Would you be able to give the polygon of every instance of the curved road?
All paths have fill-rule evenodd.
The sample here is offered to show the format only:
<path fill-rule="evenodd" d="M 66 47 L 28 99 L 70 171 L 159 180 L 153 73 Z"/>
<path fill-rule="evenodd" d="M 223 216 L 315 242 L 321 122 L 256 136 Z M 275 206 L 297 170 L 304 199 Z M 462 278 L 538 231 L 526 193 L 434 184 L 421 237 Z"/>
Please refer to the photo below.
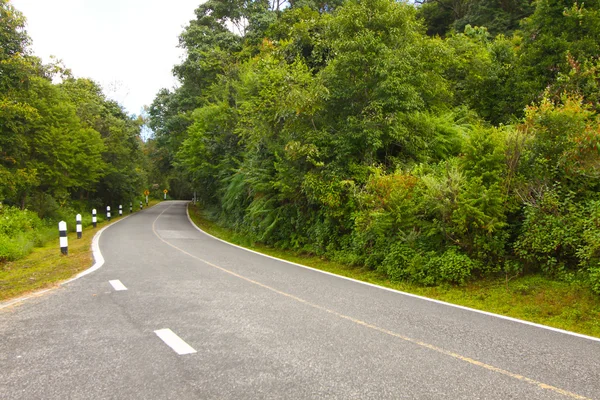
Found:
<path fill-rule="evenodd" d="M 93 273 L 25 303 L 0 310 L 0 399 L 367 399 L 600 399 L 600 342 L 400 294 L 272 259 L 223 243 L 197 230 L 187 219 L 185 202 L 164 202 L 109 227 L 100 237 L 100 248 L 105 259 L 104 266 Z"/>

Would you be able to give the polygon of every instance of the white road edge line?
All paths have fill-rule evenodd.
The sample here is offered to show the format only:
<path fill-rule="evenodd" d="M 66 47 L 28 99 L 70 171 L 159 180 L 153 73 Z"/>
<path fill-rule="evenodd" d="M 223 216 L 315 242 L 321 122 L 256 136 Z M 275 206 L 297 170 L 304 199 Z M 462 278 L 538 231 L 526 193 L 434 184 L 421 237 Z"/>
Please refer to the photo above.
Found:
<path fill-rule="evenodd" d="M 188 205 L 186 203 L 186 213 L 188 220 L 192 226 L 202 233 L 219 241 L 240 249 L 291 265 L 310 270 L 331 276 L 364 285 L 418 299 L 459 309 L 468 311 L 505 320 L 522 324 L 554 332 L 568 335 L 593 341 L 600 342 L 600 338 L 594 337 L 536 323 L 502 315 L 484 311 L 464 306 L 458 305 L 405 292 L 390 288 L 385 287 L 328 272 L 268 255 L 228 242 L 212 235 L 199 228 L 192 220 L 189 213 Z"/>
<path fill-rule="evenodd" d="M 115 224 L 120 222 L 134 215 L 138 215 L 138 211 L 134 214 L 131 214 L 109 224 L 96 233 L 92 241 L 92 252 L 95 263 L 88 269 L 81 272 L 74 277 L 62 282 L 58 283 L 59 286 L 62 286 L 91 273 L 102 267 L 105 261 L 101 253 L 99 246 L 99 240 L 103 231 Z M 49 288 L 32 293 L 26 296 L 20 297 L 0 304 L 0 310 L 13 305 L 41 295 L 47 292 L 54 290 L 56 288 Z M 148 209 L 154 207 L 153 205 L 139 212 L 143 212 Z M 161 204 L 160 202 L 154 205 Z"/>
<path fill-rule="evenodd" d="M 179 355 L 192 354 L 197 352 L 190 346 L 177 335 L 169 329 L 162 329 L 154 331 L 154 332 L 159 338 Z"/>
<path fill-rule="evenodd" d="M 123 284 L 120 280 L 110 280 L 109 283 L 111 284 L 115 291 L 124 291 L 128 290 Z"/>

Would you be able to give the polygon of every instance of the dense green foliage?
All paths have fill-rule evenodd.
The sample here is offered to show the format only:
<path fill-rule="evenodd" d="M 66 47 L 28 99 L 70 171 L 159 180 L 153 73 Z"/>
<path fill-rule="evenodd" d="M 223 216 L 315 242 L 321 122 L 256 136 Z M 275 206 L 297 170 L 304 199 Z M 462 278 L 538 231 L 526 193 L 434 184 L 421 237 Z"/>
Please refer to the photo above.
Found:
<path fill-rule="evenodd" d="M 520 21 L 531 14 L 535 7 L 532 0 L 419 0 L 419 14 L 423 19 L 427 29 L 427 34 L 445 36 L 452 31 L 462 32 L 467 25 L 486 27 L 491 34 L 510 34 L 519 28 Z"/>
<path fill-rule="evenodd" d="M 0 212 L 0 260 L 17 257 L 28 252 L 30 248 L 43 242 L 47 225 L 52 226 L 52 233 L 56 231 L 54 221 L 60 218 L 74 218 L 76 211 L 84 211 L 87 216 L 92 206 L 97 207 L 125 203 L 140 195 L 147 180 L 147 161 L 140 136 L 140 122 L 126 114 L 118 104 L 106 98 L 97 84 L 88 79 L 76 79 L 61 64 L 45 65 L 28 51 L 29 39 L 24 28 L 26 19 L 6 0 L 0 0 L 0 204 L 5 206 Z M 35 220 L 31 211 L 44 220 Z"/>
<path fill-rule="evenodd" d="M 0 260 L 11 260 L 19 258 L 29 253 L 34 246 L 42 244 L 48 237 L 55 233 L 56 229 L 51 229 L 45 226 L 37 214 L 28 210 L 21 210 L 15 207 L 9 207 L 0 205 Z"/>
<path fill-rule="evenodd" d="M 219 222 L 263 243 L 324 256 L 385 272 L 390 278 L 423 284 L 456 283 L 491 274 L 543 273 L 556 278 L 585 281 L 600 293 L 600 175 L 598 102 L 599 4 L 556 0 L 497 2 L 433 1 L 418 5 L 386 0 L 351 0 L 333 3 L 294 2 L 282 10 L 261 2 L 234 3 L 210 0 L 198 8 L 196 17 L 181 35 L 181 45 L 188 51 L 186 59 L 174 69 L 182 84 L 174 91 L 161 90 L 151 108 L 150 119 L 155 135 L 153 142 L 165 176 L 191 185 L 181 192 L 197 190 L 200 200 Z M 230 31 L 232 21 L 245 22 L 244 30 Z"/>

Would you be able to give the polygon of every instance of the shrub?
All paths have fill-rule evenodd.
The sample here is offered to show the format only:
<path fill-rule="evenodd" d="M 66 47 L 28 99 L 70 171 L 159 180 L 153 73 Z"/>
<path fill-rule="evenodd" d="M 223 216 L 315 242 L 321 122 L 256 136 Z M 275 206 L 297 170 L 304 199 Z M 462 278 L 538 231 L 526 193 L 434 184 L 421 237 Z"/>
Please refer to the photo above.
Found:
<path fill-rule="evenodd" d="M 399 242 L 392 245 L 388 254 L 378 268 L 379 271 L 385 273 L 392 281 L 415 280 L 421 280 L 414 278 L 419 275 L 419 266 L 422 265 L 422 260 L 419 253 L 408 245 L 405 243 Z"/>
<path fill-rule="evenodd" d="M 435 277 L 436 283 L 441 283 L 445 282 L 459 284 L 464 284 L 470 276 L 473 270 L 479 267 L 477 262 L 471 259 L 465 254 L 460 252 L 460 250 L 456 247 L 450 247 L 441 255 L 431 257 L 426 264 L 426 269 L 429 275 Z"/>
<path fill-rule="evenodd" d="M 23 257 L 30 253 L 34 247 L 38 247 L 58 237 L 57 225 L 55 220 L 40 219 L 37 214 L 28 210 L 20 210 L 19 208 L 0 205 L 0 261 L 11 260 L 15 260 Z M 67 220 L 69 228 L 73 231 L 75 230 L 75 211 L 64 209 L 62 219 Z M 91 225 L 91 216 L 83 221 L 89 221 Z"/>
<path fill-rule="evenodd" d="M 559 276 L 577 265 L 576 251 L 583 244 L 581 239 L 583 218 L 579 209 L 573 201 L 571 193 L 561 198 L 558 190 L 556 188 L 545 191 L 537 203 L 527 205 L 524 212 L 525 217 L 520 234 L 514 245 L 515 253 L 523 261 L 534 271 L 540 270 L 551 276 Z"/>
<path fill-rule="evenodd" d="M 589 281 L 591 288 L 596 294 L 600 294 L 600 266 L 597 266 L 589 269 Z"/>
<path fill-rule="evenodd" d="M 425 285 L 433 285 L 444 283 L 464 284 L 471 275 L 472 271 L 481 267 L 478 263 L 470 258 L 456 247 L 450 247 L 440 255 L 433 251 L 425 252 L 421 252 L 411 247 L 405 243 L 397 243 L 391 247 L 391 249 L 379 268 L 380 271 L 386 273 L 392 281 L 398 281 L 406 280 Z"/>
<path fill-rule="evenodd" d="M 0 203 L 0 234 L 9 237 L 17 236 L 19 233 L 30 232 L 40 227 L 43 224 L 37 214 L 28 210 L 20 210 L 19 208 L 8 206 L 4 206 Z"/>
<path fill-rule="evenodd" d="M 7 260 L 14 260 L 22 257 L 28 253 L 33 246 L 33 243 L 26 238 L 25 235 L 20 235 L 17 237 L 9 237 L 3 234 L 0 234 L 0 261 Z"/>
<path fill-rule="evenodd" d="M 39 235 L 44 226 L 37 214 L 28 210 L 21 210 L 15 207 L 6 206 L 0 205 L 0 261 L 5 260 L 13 260 L 24 256 L 30 252 L 39 242 Z"/>

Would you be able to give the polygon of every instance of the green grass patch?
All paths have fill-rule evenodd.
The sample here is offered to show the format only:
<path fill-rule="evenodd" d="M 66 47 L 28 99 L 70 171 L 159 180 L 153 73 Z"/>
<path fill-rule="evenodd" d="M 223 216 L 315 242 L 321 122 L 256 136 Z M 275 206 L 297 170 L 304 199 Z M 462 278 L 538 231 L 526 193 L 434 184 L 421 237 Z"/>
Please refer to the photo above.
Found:
<path fill-rule="evenodd" d="M 199 207 L 189 205 L 190 215 L 195 224 L 205 231 L 224 240 L 268 255 L 336 274 L 394 289 L 481 310 L 592 336 L 600 337 L 600 298 L 591 291 L 589 287 L 582 284 L 553 280 L 537 275 L 532 275 L 514 278 L 507 286 L 504 278 L 489 278 L 471 282 L 461 286 L 448 285 L 431 287 L 425 287 L 405 282 L 392 282 L 386 276 L 367 268 L 359 268 L 338 263 L 319 257 L 295 253 L 266 246 L 259 243 L 250 243 L 245 236 L 237 234 L 231 230 L 224 228 L 209 220 Z"/>
<path fill-rule="evenodd" d="M 91 243 L 94 236 L 100 229 L 109 224 L 104 218 L 99 215 L 97 227 L 93 228 L 91 224 L 91 215 L 89 226 L 83 228 L 82 239 L 77 239 L 76 233 L 69 231 L 68 236 L 69 252 L 68 256 L 63 256 L 60 252 L 57 227 L 55 238 L 34 249 L 29 255 L 17 260 L 0 263 L 0 302 L 32 292 L 55 286 L 60 282 L 68 279 L 90 267 L 94 263 L 91 248 Z M 129 215 L 129 210 L 124 211 L 123 217 L 118 217 L 118 208 L 116 212 L 117 216 L 112 218 L 110 223 L 114 222 Z M 153 206 L 161 201 L 151 200 L 148 206 Z M 134 207 L 134 212 L 139 211 L 139 206 L 137 211 Z"/>

